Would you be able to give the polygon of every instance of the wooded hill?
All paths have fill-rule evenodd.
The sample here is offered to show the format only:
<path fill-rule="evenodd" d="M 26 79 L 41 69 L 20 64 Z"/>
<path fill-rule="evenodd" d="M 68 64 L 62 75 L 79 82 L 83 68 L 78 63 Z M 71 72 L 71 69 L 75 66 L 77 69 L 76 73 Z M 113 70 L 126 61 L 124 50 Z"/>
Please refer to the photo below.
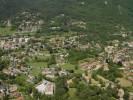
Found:
<path fill-rule="evenodd" d="M 108 32 L 114 30 L 118 26 L 123 26 L 132 30 L 133 22 L 133 10 L 132 3 L 133 5 L 133 0 L 0 0 L 0 18 L 1 20 L 6 19 L 10 19 L 14 17 L 19 13 L 25 11 L 29 11 L 33 13 L 41 13 L 41 16 L 47 24 L 48 26 L 51 20 L 56 20 L 56 17 L 62 14 L 66 16 L 62 18 L 64 19 L 59 21 L 60 25 L 69 26 L 68 24 L 72 21 L 74 20 L 77 21 L 82 21 L 86 23 L 87 28 L 89 31 L 98 32 Z M 65 20 L 67 22 L 62 22 Z"/>

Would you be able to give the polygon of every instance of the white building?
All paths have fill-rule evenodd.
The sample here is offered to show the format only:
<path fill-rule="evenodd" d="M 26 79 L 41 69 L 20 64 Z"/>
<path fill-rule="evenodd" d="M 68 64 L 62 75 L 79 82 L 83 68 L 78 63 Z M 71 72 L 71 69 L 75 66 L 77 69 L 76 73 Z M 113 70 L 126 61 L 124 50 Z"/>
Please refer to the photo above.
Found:
<path fill-rule="evenodd" d="M 40 84 L 35 87 L 38 91 L 39 92 L 42 94 L 49 95 L 53 95 L 54 93 L 55 88 L 55 84 L 46 80 L 43 80 Z"/>

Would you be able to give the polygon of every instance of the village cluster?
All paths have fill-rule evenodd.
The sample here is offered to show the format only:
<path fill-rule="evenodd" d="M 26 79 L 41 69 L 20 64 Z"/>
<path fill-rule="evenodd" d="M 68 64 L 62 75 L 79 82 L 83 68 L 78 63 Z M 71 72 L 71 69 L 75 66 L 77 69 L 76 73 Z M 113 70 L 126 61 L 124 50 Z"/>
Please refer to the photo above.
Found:
<path fill-rule="evenodd" d="M 118 40 L 108 41 L 108 45 L 107 45 L 103 47 L 101 44 L 92 42 L 86 44 L 82 44 L 79 42 L 79 38 L 87 36 L 84 34 L 80 34 L 82 35 L 66 36 L 68 37 L 62 36 L 36 37 L 34 36 L 22 35 L 6 36 L 0 37 L 0 49 L 5 51 L 6 52 L 1 58 L 2 60 L 6 60 L 8 63 L 6 67 L 2 69 L 1 73 L 2 73 L 8 77 L 13 77 L 13 78 L 25 76 L 25 81 L 33 85 L 33 86 L 39 93 L 52 96 L 56 91 L 56 85 L 54 81 L 57 77 L 61 77 L 65 76 L 66 77 L 70 75 L 76 71 L 82 74 L 82 80 L 83 80 L 88 84 L 94 84 L 98 86 L 102 86 L 99 82 L 92 78 L 92 72 L 102 68 L 105 71 L 110 71 L 108 61 L 110 60 L 114 63 L 120 64 L 123 67 L 118 69 L 124 73 L 123 78 L 121 78 L 117 79 L 119 84 L 122 86 L 126 86 L 120 81 L 126 80 L 130 87 L 131 86 L 133 85 L 133 50 L 133 41 L 123 41 L 122 43 Z M 0 99 L 1 99 L 6 95 L 7 95 L 11 98 L 15 98 L 15 100 L 24 100 L 23 92 L 22 94 L 20 90 L 19 92 L 20 84 L 14 83 L 9 82 L 10 78 L 8 81 L 0 80 Z M 86 58 L 77 62 L 77 65 L 70 64 L 69 60 L 67 59 L 70 55 L 69 50 L 70 50 L 72 49 L 83 52 L 87 50 L 99 50 L 103 51 L 101 52 L 94 58 Z M 105 84 L 105 88 L 109 86 L 111 83 L 112 88 L 116 87 L 116 83 L 113 82 L 99 75 L 98 78 L 104 82 Z M 119 100 L 123 100 L 124 92 L 123 88 L 119 88 L 118 91 Z M 75 76 L 69 78 L 66 83 L 68 87 L 69 88 L 73 82 L 73 80 Z M 133 100 L 133 93 L 129 93 L 130 95 L 130 100 Z M 44 77 L 42 79 L 38 81 L 38 76 L 40 75 Z M 32 98 L 32 93 L 30 95 Z"/>

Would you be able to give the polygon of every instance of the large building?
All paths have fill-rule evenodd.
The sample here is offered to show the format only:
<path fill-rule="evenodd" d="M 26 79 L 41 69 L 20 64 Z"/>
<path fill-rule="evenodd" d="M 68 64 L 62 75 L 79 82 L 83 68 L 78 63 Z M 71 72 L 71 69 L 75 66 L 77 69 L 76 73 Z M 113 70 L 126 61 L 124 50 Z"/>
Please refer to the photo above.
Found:
<path fill-rule="evenodd" d="M 42 82 L 35 87 L 38 91 L 39 93 L 47 95 L 53 95 L 54 93 L 55 88 L 55 84 L 49 81 L 45 80 L 42 81 Z"/>

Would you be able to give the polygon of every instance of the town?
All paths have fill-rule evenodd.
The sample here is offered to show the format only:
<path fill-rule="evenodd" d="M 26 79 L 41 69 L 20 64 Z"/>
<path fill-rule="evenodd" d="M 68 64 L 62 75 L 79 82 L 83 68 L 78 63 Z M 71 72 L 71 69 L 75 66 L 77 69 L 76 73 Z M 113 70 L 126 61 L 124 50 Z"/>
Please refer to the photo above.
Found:
<path fill-rule="evenodd" d="M 1 59 L 0 72 L 1 70 L 0 81 L 0 99 L 7 98 L 18 100 L 27 100 L 35 98 L 39 98 L 44 95 L 52 97 L 56 94 L 57 91 L 61 92 L 66 91 L 72 100 L 71 91 L 79 92 L 76 88 L 78 84 L 89 84 L 90 86 L 94 86 L 99 87 L 103 89 L 111 88 L 111 89 L 116 91 L 116 95 L 119 100 L 124 100 L 125 93 L 128 93 L 130 100 L 132 100 L 133 98 L 132 88 L 133 84 L 133 60 L 132 55 L 133 45 L 133 41 L 124 41 L 122 42 L 118 40 L 108 41 L 106 45 L 102 45 L 93 41 L 89 42 L 85 44 L 81 44 L 80 39 L 85 38 L 87 34 L 82 34 L 76 35 L 78 34 L 73 32 L 71 36 L 69 32 L 69 35 L 65 35 L 59 36 L 60 35 L 48 36 L 32 36 L 20 34 L 21 35 L 3 36 L 0 37 L 0 46 L 1 54 L 0 52 Z"/>
<path fill-rule="evenodd" d="M 0 100 L 133 100 L 133 5 L 133 0 L 0 0 Z"/>

